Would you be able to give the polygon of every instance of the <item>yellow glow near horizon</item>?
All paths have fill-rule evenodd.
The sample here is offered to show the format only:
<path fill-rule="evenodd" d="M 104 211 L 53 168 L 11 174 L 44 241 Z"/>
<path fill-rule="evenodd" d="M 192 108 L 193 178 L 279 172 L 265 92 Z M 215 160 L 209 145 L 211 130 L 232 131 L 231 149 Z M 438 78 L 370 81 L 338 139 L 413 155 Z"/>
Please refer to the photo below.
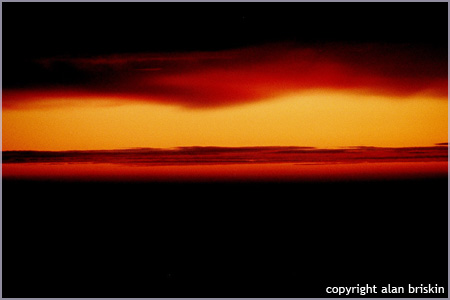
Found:
<path fill-rule="evenodd" d="M 320 90 L 280 97 L 275 99 L 237 106 L 208 109 L 190 109 L 173 106 L 138 102 L 122 103 L 118 105 L 73 105 L 16 110 L 3 109 L 3 150 L 85 150 L 142 147 L 211 146 L 309 146 L 325 148 L 332 148 L 346 146 L 377 146 L 384 147 L 429 146 L 439 142 L 447 142 L 448 132 L 448 101 L 421 96 L 404 99 L 353 94 L 328 90 Z"/>

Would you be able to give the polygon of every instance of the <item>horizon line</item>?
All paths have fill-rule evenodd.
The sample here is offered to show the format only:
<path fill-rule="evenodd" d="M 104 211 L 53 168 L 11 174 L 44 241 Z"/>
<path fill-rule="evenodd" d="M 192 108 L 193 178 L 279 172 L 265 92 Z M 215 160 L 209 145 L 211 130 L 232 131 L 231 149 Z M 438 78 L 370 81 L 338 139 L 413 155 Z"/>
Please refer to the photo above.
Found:
<path fill-rule="evenodd" d="M 293 145 L 285 146 L 278 145 L 266 146 L 217 146 L 213 145 L 201 146 L 197 145 L 187 146 L 154 147 L 127 147 L 113 148 L 91 149 L 75 149 L 53 150 L 26 149 L 2 150 L 2 153 L 9 152 L 82 152 L 91 152 L 114 151 L 156 150 L 175 151 L 197 149 L 197 150 L 220 149 L 226 150 L 229 149 L 238 149 L 259 150 L 282 149 L 311 150 L 339 150 L 352 149 L 356 150 L 361 149 L 404 149 L 421 148 L 448 147 L 448 142 L 439 142 L 432 145 L 420 146 L 372 146 L 362 145 L 346 146 L 326 147 L 304 146 Z"/>

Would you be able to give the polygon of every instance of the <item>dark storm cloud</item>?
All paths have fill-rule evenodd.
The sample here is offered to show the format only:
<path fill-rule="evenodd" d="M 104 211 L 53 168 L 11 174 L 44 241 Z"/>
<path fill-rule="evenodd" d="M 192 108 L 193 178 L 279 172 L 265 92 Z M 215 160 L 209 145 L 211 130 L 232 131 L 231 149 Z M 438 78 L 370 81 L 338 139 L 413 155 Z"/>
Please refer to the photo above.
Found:
<path fill-rule="evenodd" d="M 435 56 L 433 50 L 426 47 L 416 47 L 406 44 L 399 45 L 355 44 L 330 43 L 306 47 L 301 47 L 292 43 L 283 43 L 221 51 L 195 52 L 120 54 L 89 57 L 53 57 L 34 60 L 30 70 L 24 70 L 25 78 L 20 85 L 5 87 L 3 94 L 3 107 L 8 108 L 16 108 L 46 99 L 74 97 L 79 98 L 112 97 L 130 100 L 156 102 L 194 108 L 206 108 L 240 104 L 262 100 L 293 92 L 300 92 L 313 89 L 325 89 L 342 90 L 370 94 L 405 97 L 420 93 L 443 98 L 447 98 L 447 60 Z"/>

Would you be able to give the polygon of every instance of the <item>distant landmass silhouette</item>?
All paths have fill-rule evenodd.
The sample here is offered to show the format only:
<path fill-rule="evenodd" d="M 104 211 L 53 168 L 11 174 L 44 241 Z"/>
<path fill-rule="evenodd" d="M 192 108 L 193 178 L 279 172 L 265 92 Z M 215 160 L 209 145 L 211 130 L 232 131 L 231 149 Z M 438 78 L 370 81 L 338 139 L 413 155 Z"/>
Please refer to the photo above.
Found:
<path fill-rule="evenodd" d="M 441 143 L 431 147 L 405 147 L 401 148 L 371 147 L 364 146 L 333 149 L 323 149 L 311 147 L 285 147 L 281 146 L 265 147 L 202 147 L 196 146 L 192 147 L 162 148 L 139 148 L 108 150 L 70 151 L 3 151 L 3 163 L 102 163 L 125 164 L 148 164 L 165 165 L 198 164 L 283 163 L 349 163 L 372 162 L 383 162 L 444 161 L 448 160 L 448 148 L 447 143 Z"/>

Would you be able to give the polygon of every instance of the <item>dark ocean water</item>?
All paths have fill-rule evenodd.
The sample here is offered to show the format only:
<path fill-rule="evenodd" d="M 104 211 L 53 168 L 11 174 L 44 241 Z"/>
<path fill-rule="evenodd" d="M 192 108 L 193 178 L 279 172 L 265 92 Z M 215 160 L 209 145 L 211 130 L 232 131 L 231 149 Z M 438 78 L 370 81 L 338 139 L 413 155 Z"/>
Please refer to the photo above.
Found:
<path fill-rule="evenodd" d="M 171 182 L 162 183 L 140 182 L 96 182 L 3 180 L 3 297 L 327 297 L 325 290 L 327 286 L 351 286 L 370 284 L 380 286 L 397 286 L 438 284 L 447 287 L 447 236 L 448 188 L 447 177 L 433 179 L 324 182 L 213 182 Z M 401 297 L 428 296 L 407 294 Z"/>

